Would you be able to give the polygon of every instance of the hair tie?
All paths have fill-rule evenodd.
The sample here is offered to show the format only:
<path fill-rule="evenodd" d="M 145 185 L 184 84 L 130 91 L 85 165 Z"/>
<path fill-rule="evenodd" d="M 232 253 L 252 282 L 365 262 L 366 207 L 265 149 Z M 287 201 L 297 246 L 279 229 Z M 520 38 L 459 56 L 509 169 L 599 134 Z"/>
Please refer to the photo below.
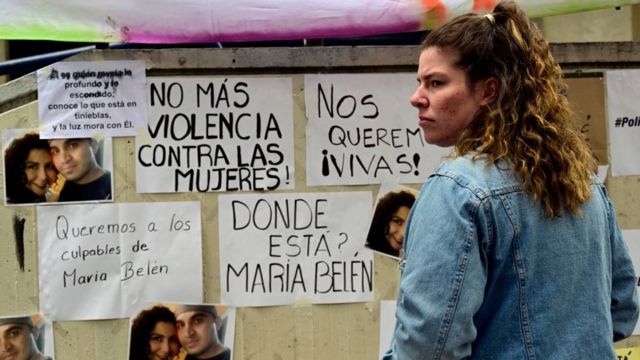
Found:
<path fill-rule="evenodd" d="M 490 13 L 488 13 L 483 16 L 485 17 L 489 20 L 491 24 L 495 25 L 496 21 L 495 23 L 495 19 L 494 16 Z"/>

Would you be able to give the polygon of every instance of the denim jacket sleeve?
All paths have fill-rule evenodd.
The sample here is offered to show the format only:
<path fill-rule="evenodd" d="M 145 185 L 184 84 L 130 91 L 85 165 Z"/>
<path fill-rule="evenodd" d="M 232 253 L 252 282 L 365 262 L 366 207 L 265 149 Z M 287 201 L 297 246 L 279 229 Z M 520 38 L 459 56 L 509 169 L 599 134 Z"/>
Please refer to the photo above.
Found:
<path fill-rule="evenodd" d="M 617 223 L 614 209 L 606 193 L 604 187 L 600 187 L 607 202 L 609 219 L 609 226 L 611 237 L 611 250 L 612 254 L 611 261 L 612 280 L 611 301 L 611 313 L 613 333 L 613 341 L 618 341 L 630 336 L 633 331 L 639 315 L 637 294 L 636 277 L 629 251 L 624 240 L 620 229 Z"/>
<path fill-rule="evenodd" d="M 482 203 L 478 197 L 452 177 L 433 175 L 425 184 L 418 201 L 414 207 L 407 230 L 405 264 L 401 280 L 396 315 L 397 321 L 391 348 L 382 359 L 462 359 L 471 355 L 471 345 L 476 337 L 477 331 L 472 318 L 482 304 L 487 274 L 487 266 L 482 244 L 485 235 L 480 220 L 484 215 Z"/>

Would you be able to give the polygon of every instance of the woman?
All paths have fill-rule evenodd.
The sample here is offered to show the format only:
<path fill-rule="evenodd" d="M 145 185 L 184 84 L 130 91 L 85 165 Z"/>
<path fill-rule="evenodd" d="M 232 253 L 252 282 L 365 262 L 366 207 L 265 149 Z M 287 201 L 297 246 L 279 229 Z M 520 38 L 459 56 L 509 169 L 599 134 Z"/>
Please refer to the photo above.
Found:
<path fill-rule="evenodd" d="M 576 117 L 563 93 L 562 73 L 539 31 L 514 2 L 502 2 L 488 15 L 466 14 L 431 32 L 424 41 L 419 60 L 418 86 L 410 101 L 418 111 L 418 123 L 427 142 L 441 146 L 454 146 L 454 154 L 428 178 L 409 216 L 394 338 L 386 359 L 616 359 L 613 342 L 631 335 L 639 315 L 634 270 L 611 204 L 602 184 L 594 177 L 595 163 L 586 143 L 577 130 Z"/>
<path fill-rule="evenodd" d="M 177 336 L 175 315 L 171 310 L 163 306 L 154 306 L 153 308 L 141 311 L 132 323 L 129 360 L 168 360 L 172 359 L 179 353 L 180 347 Z"/>
<path fill-rule="evenodd" d="M 374 214 L 367 238 L 367 243 L 368 247 L 374 250 L 398 257 L 404 240 L 405 225 L 409 212 L 415 201 L 415 196 L 407 191 L 400 191 L 398 192 L 390 192 L 384 195 L 378 202 Z"/>
<path fill-rule="evenodd" d="M 56 180 L 58 173 L 53 164 L 47 141 L 39 138 L 38 134 L 34 133 L 28 133 L 23 136 L 15 139 L 10 143 L 5 152 L 5 175 L 7 203 L 16 204 L 34 203 L 47 201 L 46 195 L 49 188 Z"/>

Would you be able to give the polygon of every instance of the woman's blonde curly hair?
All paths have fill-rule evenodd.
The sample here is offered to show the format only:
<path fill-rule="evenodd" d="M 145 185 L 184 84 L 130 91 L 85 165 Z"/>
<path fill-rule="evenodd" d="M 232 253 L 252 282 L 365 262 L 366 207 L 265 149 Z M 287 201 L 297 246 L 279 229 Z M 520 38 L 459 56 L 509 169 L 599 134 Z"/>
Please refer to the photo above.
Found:
<path fill-rule="evenodd" d="M 575 214 L 580 214 L 580 208 L 591 196 L 591 177 L 596 169 L 596 162 L 584 138 L 578 130 L 575 113 L 564 94 L 566 88 L 560 67 L 551 55 L 548 43 L 537 28 L 514 2 L 502 2 L 496 6 L 493 13 L 487 16 L 472 14 L 462 15 L 430 33 L 423 43 L 423 49 L 431 47 L 454 50 L 460 55 L 456 65 L 466 71 L 470 87 L 480 80 L 495 77 L 499 83 L 499 91 L 496 100 L 478 113 L 473 122 L 461 133 L 455 146 L 455 155 L 485 155 L 489 163 L 506 160 L 521 179 L 524 189 L 532 194 L 537 201 L 541 201 L 547 216 L 561 216 L 563 209 Z"/>

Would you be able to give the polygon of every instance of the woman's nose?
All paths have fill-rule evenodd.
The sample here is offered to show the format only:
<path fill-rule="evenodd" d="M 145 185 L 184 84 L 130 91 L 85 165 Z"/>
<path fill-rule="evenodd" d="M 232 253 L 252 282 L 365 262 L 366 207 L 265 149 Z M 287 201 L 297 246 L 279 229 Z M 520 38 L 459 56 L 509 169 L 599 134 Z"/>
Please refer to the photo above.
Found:
<path fill-rule="evenodd" d="M 405 232 L 405 228 L 406 227 L 402 226 L 398 229 L 398 234 L 403 240 Z"/>
<path fill-rule="evenodd" d="M 168 339 L 165 339 L 162 344 L 161 347 L 162 352 L 166 355 L 169 355 L 170 353 L 170 344 Z"/>
<path fill-rule="evenodd" d="M 410 98 L 410 102 L 412 106 L 417 107 L 426 106 L 427 101 L 426 97 L 423 96 L 420 86 L 419 86 Z"/>
<path fill-rule="evenodd" d="M 37 173 L 37 179 L 40 180 L 47 180 L 46 167 L 44 166 L 40 166 Z"/>

